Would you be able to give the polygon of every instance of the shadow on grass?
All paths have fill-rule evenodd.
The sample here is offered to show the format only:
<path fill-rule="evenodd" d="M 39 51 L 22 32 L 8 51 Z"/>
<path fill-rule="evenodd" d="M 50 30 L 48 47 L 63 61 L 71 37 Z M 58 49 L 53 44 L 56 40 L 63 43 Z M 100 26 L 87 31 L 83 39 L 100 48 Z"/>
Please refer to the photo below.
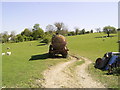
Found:
<path fill-rule="evenodd" d="M 51 59 L 64 58 L 61 56 L 57 55 L 53 57 L 49 56 L 49 53 L 45 53 L 43 54 L 30 56 L 32 57 L 28 60 L 30 61 L 39 60 L 49 59 L 47 58 Z"/>
<path fill-rule="evenodd" d="M 37 60 L 41 60 L 49 58 L 49 54 L 47 53 L 43 54 L 37 55 L 30 56 L 32 57 L 28 60 L 30 61 Z"/>
<path fill-rule="evenodd" d="M 112 35 L 108 37 L 107 36 L 103 36 L 95 37 L 96 38 L 107 38 L 112 37 L 110 38 L 115 37 L 118 35 Z"/>
<path fill-rule="evenodd" d="M 38 44 L 40 45 L 36 45 L 39 46 L 43 46 L 48 44 Z"/>

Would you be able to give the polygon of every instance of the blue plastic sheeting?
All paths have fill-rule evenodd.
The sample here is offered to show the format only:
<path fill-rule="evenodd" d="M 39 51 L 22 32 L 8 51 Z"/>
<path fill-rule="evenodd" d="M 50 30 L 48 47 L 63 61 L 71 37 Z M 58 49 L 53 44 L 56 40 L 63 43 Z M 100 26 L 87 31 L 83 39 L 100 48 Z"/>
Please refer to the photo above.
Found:
<path fill-rule="evenodd" d="M 110 59 L 106 67 L 105 66 L 105 70 L 108 70 L 109 69 L 109 65 L 113 64 L 115 61 L 116 63 L 116 61 L 118 57 L 119 56 L 113 55 Z"/>

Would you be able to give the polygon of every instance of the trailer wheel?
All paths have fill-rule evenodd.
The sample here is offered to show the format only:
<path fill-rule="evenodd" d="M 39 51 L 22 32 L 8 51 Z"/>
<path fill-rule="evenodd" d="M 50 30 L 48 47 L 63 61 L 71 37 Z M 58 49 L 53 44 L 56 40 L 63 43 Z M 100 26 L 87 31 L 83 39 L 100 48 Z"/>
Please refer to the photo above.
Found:
<path fill-rule="evenodd" d="M 53 48 L 51 44 L 49 47 L 49 51 L 53 50 Z"/>
<path fill-rule="evenodd" d="M 68 57 L 68 53 L 66 52 L 67 53 L 63 53 L 62 56 L 63 58 L 67 58 Z"/>
<path fill-rule="evenodd" d="M 51 53 L 49 53 L 49 57 L 52 58 L 56 57 L 55 56 L 55 54 Z"/>
<path fill-rule="evenodd" d="M 102 68 L 100 67 L 102 62 L 102 58 L 97 58 L 95 62 L 95 63 L 94 67 L 100 69 Z"/>

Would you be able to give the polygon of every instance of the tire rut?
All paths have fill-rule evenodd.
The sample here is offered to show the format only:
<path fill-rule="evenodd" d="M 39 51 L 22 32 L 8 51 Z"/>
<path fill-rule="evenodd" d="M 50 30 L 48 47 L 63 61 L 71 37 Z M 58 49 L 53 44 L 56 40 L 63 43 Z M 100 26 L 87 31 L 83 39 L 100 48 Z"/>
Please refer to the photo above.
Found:
<path fill-rule="evenodd" d="M 80 58 L 86 61 L 85 62 L 85 63 L 81 65 L 76 67 L 76 74 L 77 76 L 76 77 L 79 82 L 80 83 L 82 87 L 80 88 L 105 88 L 104 85 L 101 84 L 101 83 L 94 80 L 92 78 L 88 72 L 87 73 L 86 69 L 88 66 L 88 65 L 92 63 L 89 59 L 82 57 Z"/>
<path fill-rule="evenodd" d="M 72 74 L 74 73 L 71 73 L 69 68 L 71 64 L 75 63 L 79 58 L 78 58 L 74 56 L 70 56 L 71 58 L 71 60 L 70 61 L 58 64 L 43 72 L 44 80 L 42 83 L 42 87 L 47 88 L 105 88 L 102 84 L 97 82 L 98 81 L 94 81 L 90 75 L 86 70 L 86 69 L 88 66 L 88 65 L 92 63 L 90 60 L 83 57 L 79 57 L 83 60 L 86 60 L 84 61 L 86 62 L 81 65 L 76 67 L 74 71 L 75 73 L 75 75 Z"/>

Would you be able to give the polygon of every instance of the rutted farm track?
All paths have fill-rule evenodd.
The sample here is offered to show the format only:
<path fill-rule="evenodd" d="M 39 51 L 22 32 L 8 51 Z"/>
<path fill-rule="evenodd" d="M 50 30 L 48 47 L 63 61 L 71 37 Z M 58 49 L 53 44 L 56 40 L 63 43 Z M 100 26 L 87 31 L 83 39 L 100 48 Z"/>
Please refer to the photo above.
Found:
<path fill-rule="evenodd" d="M 86 60 L 84 61 L 86 62 L 81 65 L 76 66 L 74 70 L 73 71 L 72 73 L 70 70 L 70 66 L 77 61 L 78 59 L 78 58 L 73 56 L 70 56 L 71 60 L 70 60 L 67 62 L 62 63 L 58 64 L 55 66 L 54 66 L 43 72 L 44 80 L 43 82 L 42 80 L 42 87 L 47 88 L 105 88 L 100 82 L 94 81 L 90 75 L 86 70 L 86 69 L 88 66 L 88 65 L 92 63 L 91 61 L 83 57 L 81 57 L 81 59 L 78 60 Z"/>

